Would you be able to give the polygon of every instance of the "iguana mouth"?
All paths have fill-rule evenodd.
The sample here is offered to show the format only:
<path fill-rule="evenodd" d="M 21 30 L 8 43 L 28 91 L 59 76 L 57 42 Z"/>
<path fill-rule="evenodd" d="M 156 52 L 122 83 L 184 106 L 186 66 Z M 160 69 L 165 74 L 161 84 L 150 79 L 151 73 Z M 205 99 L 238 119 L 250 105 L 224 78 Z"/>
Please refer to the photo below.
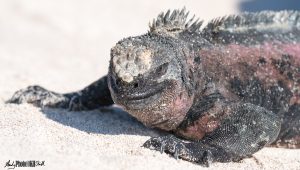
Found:
<path fill-rule="evenodd" d="M 128 100 L 139 100 L 146 99 L 157 94 L 161 93 L 163 91 L 164 87 L 161 85 L 157 85 L 155 86 L 149 87 L 145 88 L 145 87 L 142 89 L 137 89 L 137 91 L 138 92 L 134 93 L 135 92 L 127 94 L 123 96 L 123 99 Z"/>
<path fill-rule="evenodd" d="M 111 88 L 117 97 L 116 99 L 118 104 L 119 104 L 131 107 L 129 108 L 134 108 L 145 107 L 145 105 L 150 104 L 156 101 L 160 98 L 163 93 L 165 88 L 166 88 L 167 82 L 163 82 L 157 83 L 159 82 L 153 83 L 155 82 L 141 83 L 139 86 L 135 87 L 135 85 L 117 85 L 116 81 L 115 81 L 111 79 Z"/>
<path fill-rule="evenodd" d="M 148 107 L 154 104 L 161 99 L 165 88 L 163 84 L 156 84 L 158 85 L 154 85 L 143 87 L 143 89 L 136 89 L 132 90 L 135 92 L 131 93 L 127 93 L 123 95 L 121 99 L 125 106 L 132 109 L 142 109 L 146 107 L 144 106 L 148 106 Z"/>
<path fill-rule="evenodd" d="M 138 98 L 126 100 L 124 101 L 125 105 L 125 107 L 135 110 L 136 109 L 144 109 L 146 105 L 146 107 L 151 107 L 153 104 L 154 103 L 160 99 L 162 94 L 158 92 L 159 93 L 152 93 L 154 94 L 147 97 L 143 98 L 136 99 Z"/>

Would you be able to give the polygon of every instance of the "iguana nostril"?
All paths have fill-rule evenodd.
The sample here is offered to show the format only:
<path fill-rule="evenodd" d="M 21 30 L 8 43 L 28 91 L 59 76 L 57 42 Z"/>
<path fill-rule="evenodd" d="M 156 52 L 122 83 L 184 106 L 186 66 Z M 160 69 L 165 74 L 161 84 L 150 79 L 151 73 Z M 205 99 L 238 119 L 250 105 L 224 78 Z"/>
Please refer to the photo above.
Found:
<path fill-rule="evenodd" d="M 116 81 L 116 85 L 119 86 L 120 86 L 120 81 Z"/>
<path fill-rule="evenodd" d="M 139 86 L 139 84 L 138 83 L 134 83 L 133 87 L 136 88 L 140 87 Z"/>

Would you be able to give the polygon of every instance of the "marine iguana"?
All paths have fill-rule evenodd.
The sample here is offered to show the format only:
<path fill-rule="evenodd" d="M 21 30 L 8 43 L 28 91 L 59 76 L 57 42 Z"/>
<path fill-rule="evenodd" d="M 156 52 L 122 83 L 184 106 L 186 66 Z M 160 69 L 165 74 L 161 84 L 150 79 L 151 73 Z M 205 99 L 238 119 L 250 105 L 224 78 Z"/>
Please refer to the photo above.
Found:
<path fill-rule="evenodd" d="M 111 57 L 108 74 L 80 91 L 65 94 L 61 94 L 49 91 L 39 86 L 31 86 L 15 93 L 8 103 L 31 103 L 40 107 L 65 108 L 72 110 L 89 110 L 104 106 L 117 104 L 148 127 L 154 127 L 170 132 L 169 136 L 154 137 L 145 142 L 144 147 L 168 153 L 175 157 L 208 166 L 212 162 L 223 162 L 238 161 L 251 155 L 266 146 L 272 146 L 292 148 L 300 148 L 300 11 L 282 11 L 278 12 L 266 11 L 255 13 L 243 13 L 215 19 L 202 28 L 203 22 L 194 18 L 188 19 L 188 13 L 185 9 L 175 10 L 160 14 L 150 25 L 150 30 L 144 35 L 126 38 L 118 42 L 111 50 Z"/>

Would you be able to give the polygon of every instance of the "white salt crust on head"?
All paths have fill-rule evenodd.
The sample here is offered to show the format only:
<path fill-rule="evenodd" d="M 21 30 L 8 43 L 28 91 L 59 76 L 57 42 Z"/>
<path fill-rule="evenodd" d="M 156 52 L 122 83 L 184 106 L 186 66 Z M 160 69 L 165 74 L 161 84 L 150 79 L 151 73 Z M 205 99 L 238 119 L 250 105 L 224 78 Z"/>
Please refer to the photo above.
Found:
<path fill-rule="evenodd" d="M 137 49 L 127 49 L 129 53 L 114 56 L 113 59 L 114 70 L 118 77 L 122 79 L 124 81 L 129 83 L 133 81 L 134 77 L 138 76 L 139 74 L 143 74 L 149 70 L 151 66 L 151 51 L 145 48 L 139 48 Z"/>

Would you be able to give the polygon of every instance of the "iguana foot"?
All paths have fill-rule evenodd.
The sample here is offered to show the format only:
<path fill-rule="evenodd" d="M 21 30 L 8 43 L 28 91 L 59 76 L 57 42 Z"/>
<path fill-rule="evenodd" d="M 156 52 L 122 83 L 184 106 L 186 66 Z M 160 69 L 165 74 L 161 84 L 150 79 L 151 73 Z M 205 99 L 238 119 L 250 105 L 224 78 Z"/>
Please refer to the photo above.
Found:
<path fill-rule="evenodd" d="M 20 90 L 14 93 L 14 95 L 5 103 L 14 103 L 18 104 L 25 103 L 29 103 L 39 107 L 43 107 L 62 108 L 68 108 L 69 106 L 70 99 L 64 95 L 49 91 L 42 87 L 38 86 L 30 86 L 28 87 Z"/>
<path fill-rule="evenodd" d="M 164 152 L 168 153 L 172 155 L 177 159 L 179 158 L 197 163 L 208 167 L 213 161 L 213 157 L 212 153 L 209 148 L 207 148 L 203 145 L 201 143 L 189 142 L 179 139 L 172 135 L 167 135 L 169 136 L 158 137 L 154 137 L 150 139 L 143 144 L 143 147 L 159 151 L 162 153 Z"/>

